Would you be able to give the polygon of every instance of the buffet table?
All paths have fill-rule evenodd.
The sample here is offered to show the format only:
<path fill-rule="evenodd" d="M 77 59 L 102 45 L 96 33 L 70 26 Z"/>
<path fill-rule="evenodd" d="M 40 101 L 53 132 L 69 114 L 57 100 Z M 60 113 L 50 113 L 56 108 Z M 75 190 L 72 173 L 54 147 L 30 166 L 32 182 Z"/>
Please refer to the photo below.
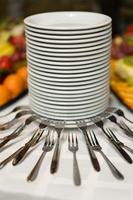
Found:
<path fill-rule="evenodd" d="M 62 145 L 60 163 L 58 171 L 55 175 L 51 175 L 49 171 L 50 166 L 50 162 L 52 155 L 51 151 L 45 158 L 40 170 L 38 178 L 33 182 L 27 182 L 26 178 L 41 152 L 42 144 L 39 144 L 37 148 L 26 157 L 23 163 L 18 165 L 15 167 L 10 164 L 0 171 L 0 200 L 30 200 L 28 199 L 37 200 L 101 200 L 133 200 L 133 192 L 132 188 L 133 184 L 133 166 L 125 162 L 117 153 L 107 141 L 104 136 L 100 134 L 100 130 L 98 130 L 99 134 L 99 139 L 102 145 L 103 149 L 106 154 L 115 165 L 124 175 L 125 179 L 122 181 L 115 179 L 112 175 L 108 167 L 99 153 L 96 153 L 101 166 L 101 171 L 99 172 L 94 171 L 83 139 L 80 133 L 78 138 L 79 144 L 79 150 L 77 153 L 77 157 L 79 165 L 81 176 L 82 182 L 81 186 L 74 186 L 72 178 L 72 154 L 68 150 L 67 140 L 62 141 Z M 110 104 L 113 106 L 120 107 L 125 111 L 125 115 L 131 119 L 132 119 L 132 115 L 112 94 Z M 1 159 L 5 158 L 6 155 L 8 155 L 19 147 L 21 143 L 21 137 L 18 142 L 14 143 L 15 144 L 1 153 Z M 13 107 L 17 105 L 23 105 L 28 104 L 28 97 L 26 96 L 14 105 L 4 110 L 1 114 L 5 113 Z M 119 134 L 119 138 L 123 140 L 127 144 L 133 148 L 132 141 L 123 134 Z M 27 140 L 26 134 L 30 134 L 33 130 L 34 124 L 31 126 L 25 129 L 25 133 L 27 133 L 22 135 Z"/>

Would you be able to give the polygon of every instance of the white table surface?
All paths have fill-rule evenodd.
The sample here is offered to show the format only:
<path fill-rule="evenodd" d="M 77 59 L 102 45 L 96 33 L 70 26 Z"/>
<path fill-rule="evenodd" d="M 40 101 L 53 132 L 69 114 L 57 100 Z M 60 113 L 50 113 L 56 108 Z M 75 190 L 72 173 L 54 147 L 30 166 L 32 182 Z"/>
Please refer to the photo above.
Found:
<path fill-rule="evenodd" d="M 57 174 L 51 175 L 49 172 L 51 158 L 53 151 L 47 154 L 41 167 L 37 180 L 31 183 L 26 183 L 26 177 L 30 171 L 41 152 L 42 143 L 33 151 L 29 154 L 22 163 L 14 167 L 10 164 L 0 171 L 0 200 L 65 200 L 133 200 L 133 165 L 126 163 L 112 147 L 107 141 L 105 137 L 101 134 L 99 129 L 97 135 L 105 153 L 115 165 L 125 176 L 125 180 L 123 181 L 116 180 L 112 175 L 108 167 L 99 153 L 96 153 L 100 163 L 101 167 L 101 172 L 96 172 L 93 168 L 83 139 L 80 132 L 78 136 L 79 142 L 79 150 L 77 154 L 78 161 L 81 175 L 82 179 L 82 185 L 77 187 L 73 185 L 72 172 L 72 153 L 68 152 L 67 141 L 63 141 L 62 146 L 60 162 L 59 168 Z M 19 147 L 27 141 L 27 136 L 31 133 L 34 128 L 33 125 L 26 129 L 16 142 L 8 148 L 1 152 L 0 156 L 0 160 L 11 154 L 13 152 Z M 125 114 L 133 120 L 133 115 L 112 96 L 111 99 L 111 105 L 121 107 L 125 112 Z M 120 139 L 133 148 L 133 143 L 131 139 L 129 139 L 118 129 L 117 133 Z M 0 113 L 0 114 L 4 114 L 13 107 L 17 105 L 21 105 L 28 104 L 28 97 L 25 97 L 16 103 L 12 106 Z M 109 125 L 114 128 L 113 124 Z M 23 136 L 23 141 L 20 140 Z"/>

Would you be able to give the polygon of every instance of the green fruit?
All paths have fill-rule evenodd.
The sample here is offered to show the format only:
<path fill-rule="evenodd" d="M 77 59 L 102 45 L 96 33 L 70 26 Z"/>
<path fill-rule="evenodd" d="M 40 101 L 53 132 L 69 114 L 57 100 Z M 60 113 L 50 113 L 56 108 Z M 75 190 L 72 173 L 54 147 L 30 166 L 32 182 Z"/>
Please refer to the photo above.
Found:
<path fill-rule="evenodd" d="M 131 67 L 133 67 L 133 56 L 128 56 L 124 58 L 124 63 Z"/>
<path fill-rule="evenodd" d="M 133 36 L 129 36 L 131 37 L 127 37 L 127 44 L 132 46 L 133 44 Z"/>
<path fill-rule="evenodd" d="M 133 77 L 128 77 L 127 82 L 129 86 L 133 86 Z"/>

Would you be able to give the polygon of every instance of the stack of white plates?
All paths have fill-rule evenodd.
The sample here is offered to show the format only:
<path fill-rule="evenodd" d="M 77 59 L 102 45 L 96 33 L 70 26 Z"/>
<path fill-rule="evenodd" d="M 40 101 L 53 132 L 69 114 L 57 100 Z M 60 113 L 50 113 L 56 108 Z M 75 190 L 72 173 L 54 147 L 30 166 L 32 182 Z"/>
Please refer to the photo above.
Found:
<path fill-rule="evenodd" d="M 62 120 L 71 121 L 90 118 L 99 114 L 107 108 L 109 96 L 109 78 L 111 39 L 111 21 L 110 17 L 101 14 L 86 12 L 51 12 L 31 16 L 25 19 L 27 46 L 28 69 L 29 75 L 29 94 L 31 107 L 35 112 L 41 116 L 57 120 Z"/>

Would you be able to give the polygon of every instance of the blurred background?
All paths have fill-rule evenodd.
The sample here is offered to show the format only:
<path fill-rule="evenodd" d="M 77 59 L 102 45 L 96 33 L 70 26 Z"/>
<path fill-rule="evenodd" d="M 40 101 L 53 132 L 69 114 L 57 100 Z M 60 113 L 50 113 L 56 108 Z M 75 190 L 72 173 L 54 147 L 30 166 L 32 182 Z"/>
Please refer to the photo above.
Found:
<path fill-rule="evenodd" d="M 11 17 L 12 18 L 22 19 L 26 16 L 37 13 L 41 12 L 54 11 L 72 11 L 76 10 L 81 11 L 91 11 L 103 13 L 108 15 L 112 17 L 113 21 L 113 35 L 117 34 L 122 32 L 127 25 L 131 22 L 132 22 L 133 16 L 133 0 L 0 0 L 0 19 Z"/>

